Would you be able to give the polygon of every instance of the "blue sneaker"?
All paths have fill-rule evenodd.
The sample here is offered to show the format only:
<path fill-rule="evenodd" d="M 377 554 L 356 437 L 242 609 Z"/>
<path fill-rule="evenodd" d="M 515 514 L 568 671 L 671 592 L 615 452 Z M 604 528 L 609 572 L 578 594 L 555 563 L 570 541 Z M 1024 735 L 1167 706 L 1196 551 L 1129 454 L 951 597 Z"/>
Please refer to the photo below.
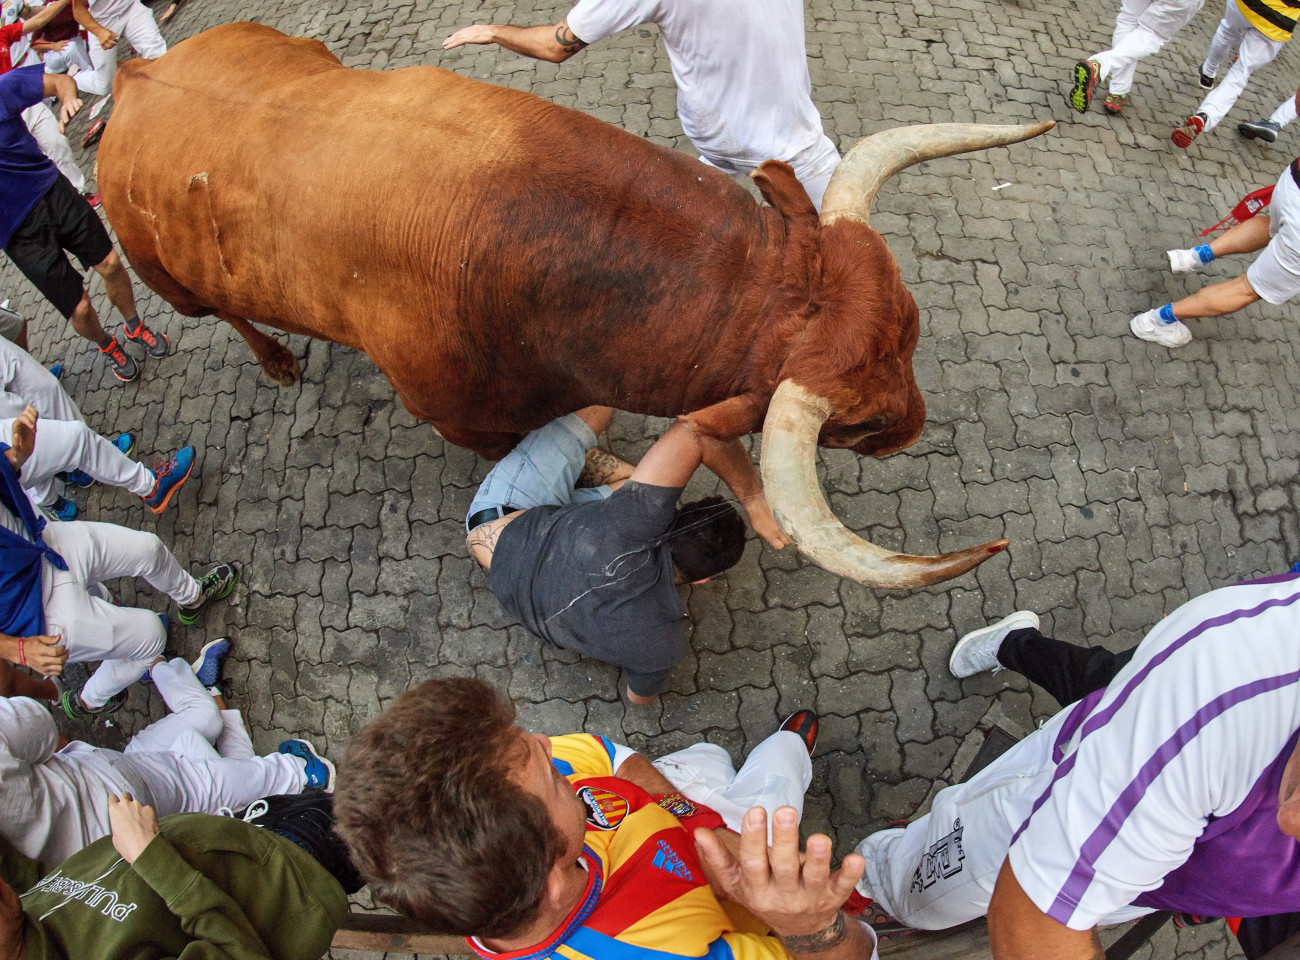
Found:
<path fill-rule="evenodd" d="M 172 495 L 189 477 L 194 464 L 195 449 L 191 444 L 180 449 L 171 460 L 158 466 L 154 471 L 156 480 L 153 495 L 142 498 L 154 514 L 160 514 L 167 506 Z"/>
<path fill-rule="evenodd" d="M 66 484 L 72 485 L 83 488 L 87 488 L 91 486 L 96 482 L 94 478 L 84 471 L 79 469 L 76 469 L 71 471 L 61 472 L 56 476 Z"/>
<path fill-rule="evenodd" d="M 219 677 L 221 662 L 230 649 L 230 642 L 225 638 L 219 638 L 205 644 L 201 649 L 198 657 L 191 665 L 196 677 L 204 687 L 211 687 L 217 684 Z"/>
<path fill-rule="evenodd" d="M 125 456 L 131 456 L 135 449 L 135 440 L 134 435 L 128 432 L 123 432 L 116 437 L 110 442 Z"/>
<path fill-rule="evenodd" d="M 307 788 L 320 789 L 332 793 L 335 777 L 335 767 L 330 761 L 320 756 L 311 743 L 301 739 L 291 739 L 281 743 L 278 748 L 278 752 L 303 759 L 306 765 Z"/>
<path fill-rule="evenodd" d="M 72 521 L 76 519 L 79 512 L 77 506 L 70 500 L 64 497 L 60 496 L 53 505 L 47 508 L 59 521 Z"/>
<path fill-rule="evenodd" d="M 48 372 L 56 378 L 54 379 L 61 381 L 63 373 L 63 368 L 61 363 L 57 363 L 48 368 Z"/>

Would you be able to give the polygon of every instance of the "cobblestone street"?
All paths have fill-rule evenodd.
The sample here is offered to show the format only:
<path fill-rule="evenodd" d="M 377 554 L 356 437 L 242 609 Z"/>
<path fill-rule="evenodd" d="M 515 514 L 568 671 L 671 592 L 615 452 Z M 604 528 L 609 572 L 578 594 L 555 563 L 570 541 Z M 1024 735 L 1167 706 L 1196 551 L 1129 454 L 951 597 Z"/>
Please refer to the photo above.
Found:
<path fill-rule="evenodd" d="M 191 629 L 172 622 L 171 647 L 188 656 L 217 635 L 234 640 L 225 675 L 261 751 L 300 734 L 337 759 L 351 736 L 408 686 L 438 676 L 473 674 L 509 691 L 526 726 L 540 732 L 594 731 L 658 756 L 705 737 L 741 758 L 791 710 L 814 706 L 823 718 L 804 828 L 831 832 L 840 854 L 891 819 L 911 816 L 970 763 L 972 734 L 987 717 L 1025 733 L 1058 706 L 1011 672 L 955 681 L 946 667 L 954 637 L 1021 608 L 1039 612 L 1045 634 L 1118 650 L 1132 646 L 1166 613 L 1209 588 L 1286 570 L 1299 555 L 1300 343 L 1291 308 L 1258 304 L 1227 318 L 1191 322 L 1194 343 L 1175 352 L 1130 336 L 1128 319 L 1207 283 L 1170 275 L 1164 250 L 1188 245 L 1250 190 L 1272 184 L 1297 151 L 1294 127 L 1271 146 L 1238 137 L 1236 122 L 1265 118 L 1300 79 L 1300 50 L 1287 49 L 1254 80 L 1223 124 L 1182 152 L 1168 140 L 1202 96 L 1195 75 L 1223 7 L 1215 0 L 1161 53 L 1143 63 L 1123 118 L 1071 112 L 1064 101 L 1074 61 L 1108 45 L 1116 7 L 1055 0 L 808 0 L 808 45 L 815 99 L 840 149 L 877 130 L 913 122 L 1061 122 L 1037 141 L 912 167 L 882 189 L 871 224 L 884 235 L 922 312 L 914 369 L 930 413 L 920 443 L 876 463 L 824 450 L 821 469 L 835 510 L 853 528 L 888 548 L 923 554 L 1008 537 L 1010 549 L 952 583 L 908 593 L 874 593 L 752 539 L 737 569 L 689 592 L 690 650 L 656 705 L 634 707 L 618 696 L 616 669 L 543 646 L 501 610 L 465 547 L 462 520 L 487 463 L 443 442 L 402 408 L 387 381 L 361 353 L 276 332 L 303 361 L 303 384 L 281 389 L 265 379 L 244 342 L 221 321 L 183 319 L 137 281 L 142 317 L 179 346 L 169 358 L 144 361 L 141 380 L 123 387 L 6 260 L 0 266 L 0 295 L 34 320 L 31 352 L 44 363 L 64 362 L 66 386 L 98 431 L 134 430 L 145 453 L 197 446 L 195 476 L 158 519 L 122 490 L 76 491 L 86 517 L 156 530 L 190 568 L 229 559 L 244 567 L 236 592 Z M 162 31 L 170 44 L 221 22 L 249 19 L 323 41 L 349 66 L 380 69 L 433 65 L 571 105 L 655 142 L 685 150 L 666 53 L 652 28 L 637 28 L 553 66 L 490 47 L 440 48 L 453 29 L 476 22 L 556 23 L 569 6 L 545 2 L 190 0 Z M 1219 923 L 1185 932 L 1166 927 L 1138 958 L 1241 956 Z M 606 441 L 617 455 L 635 461 L 666 423 L 620 413 Z M 138 685 L 118 727 L 85 734 L 109 742 L 164 712 L 158 693 Z M 401 197 L 404 185 L 385 178 L 384 143 L 375 143 L 372 172 L 379 195 Z M 124 599 L 163 611 L 166 599 L 123 586 Z M 1210 281 L 1238 275 L 1249 257 L 1209 266 Z M 84 116 L 69 131 L 78 158 L 89 173 L 95 153 L 79 149 Z M 690 493 L 704 495 L 719 485 L 701 470 Z M 109 309 L 97 277 L 90 288 L 102 315 Z"/>

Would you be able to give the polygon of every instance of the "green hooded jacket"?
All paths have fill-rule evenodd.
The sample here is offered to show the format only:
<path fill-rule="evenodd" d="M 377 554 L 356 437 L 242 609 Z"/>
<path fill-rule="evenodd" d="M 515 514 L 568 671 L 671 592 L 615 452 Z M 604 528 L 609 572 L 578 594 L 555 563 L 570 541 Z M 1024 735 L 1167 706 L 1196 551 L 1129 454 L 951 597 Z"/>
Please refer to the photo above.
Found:
<path fill-rule="evenodd" d="M 307 852 L 286 839 L 240 820 L 201 814 L 179 814 L 161 819 L 161 834 L 153 839 L 133 864 L 127 864 L 113 848 L 111 837 L 94 842 L 50 872 L 22 855 L 0 836 L 0 874 L 20 896 L 25 916 L 25 960 L 319 960 L 348 911 L 348 900 L 339 883 Z"/>

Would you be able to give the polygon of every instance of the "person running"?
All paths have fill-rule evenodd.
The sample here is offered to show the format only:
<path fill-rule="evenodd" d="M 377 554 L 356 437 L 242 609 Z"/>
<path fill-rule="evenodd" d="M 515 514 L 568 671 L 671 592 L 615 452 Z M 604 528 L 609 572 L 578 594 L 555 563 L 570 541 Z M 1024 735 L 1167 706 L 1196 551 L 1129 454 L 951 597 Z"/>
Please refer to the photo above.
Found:
<path fill-rule="evenodd" d="M 1247 121 L 1238 124 L 1238 132 L 1248 139 L 1258 139 L 1267 143 L 1275 142 L 1282 129 L 1297 118 L 1297 100 L 1300 100 L 1300 87 L 1294 96 L 1290 96 L 1283 100 L 1268 118 L 1258 121 Z"/>

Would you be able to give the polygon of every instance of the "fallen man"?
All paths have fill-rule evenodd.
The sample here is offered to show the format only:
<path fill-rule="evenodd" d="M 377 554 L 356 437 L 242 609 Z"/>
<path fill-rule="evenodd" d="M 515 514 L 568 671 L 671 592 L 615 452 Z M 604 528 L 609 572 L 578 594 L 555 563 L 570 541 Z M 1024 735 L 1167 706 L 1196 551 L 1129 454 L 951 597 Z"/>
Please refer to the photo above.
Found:
<path fill-rule="evenodd" d="M 676 421 L 633 469 L 614 458 L 593 480 L 600 485 L 574 489 L 589 454 L 613 413 L 609 407 L 587 407 L 531 432 L 488 473 L 472 502 L 466 524 L 471 555 L 489 574 L 490 587 L 502 606 L 532 633 L 559 646 L 625 668 L 628 698 L 636 704 L 650 704 L 685 651 L 682 604 L 676 586 L 703 582 L 736 564 L 744 550 L 744 524 L 733 507 L 718 496 L 677 507 L 683 488 L 701 463 L 720 477 L 741 502 L 757 533 L 777 550 L 789 544 L 773 518 L 749 454 L 737 440 L 721 441 L 698 434 L 684 421 Z"/>
<path fill-rule="evenodd" d="M 1290 575 L 1210 592 L 1183 605 L 1154 627 L 1108 685 L 1092 690 L 969 781 L 938 793 L 931 812 L 903 829 L 879 831 L 858 844 L 867 866 L 857 889 L 902 923 L 921 929 L 945 929 L 986 914 L 996 960 L 1091 960 L 1102 955 L 1095 928 L 1163 910 L 1207 916 L 1260 916 L 1289 912 L 1300 899 L 1300 650 L 1293 640 L 1300 625 L 1300 578 Z M 965 676 L 1044 648 L 1033 615 L 1021 613 L 964 638 L 953 656 L 954 673 Z M 1058 697 L 1077 692 L 1054 682 L 1041 671 Z M 1105 670 L 1098 660 L 1092 683 Z"/>
<path fill-rule="evenodd" d="M 376 897 L 437 932 L 463 936 L 481 958 L 562 956 L 574 960 L 705 958 L 776 960 L 815 955 L 820 960 L 864 960 L 875 955 L 873 934 L 841 911 L 862 865 L 854 854 L 832 872 L 830 838 L 814 833 L 801 858 L 797 808 L 785 802 L 792 792 L 798 802 L 808 781 L 815 723 L 810 713 L 796 714 L 755 751 L 769 782 L 756 774 L 729 799 L 749 798 L 755 806 L 742 814 L 740 837 L 725 828 L 722 816 L 682 797 L 655 764 L 602 738 L 584 735 L 549 738 L 515 728 L 513 706 L 484 683 L 470 679 L 429 681 L 403 695 L 350 742 L 340 773 L 336 805 L 338 829 Z M 681 763 L 700 773 L 698 758 Z"/>

